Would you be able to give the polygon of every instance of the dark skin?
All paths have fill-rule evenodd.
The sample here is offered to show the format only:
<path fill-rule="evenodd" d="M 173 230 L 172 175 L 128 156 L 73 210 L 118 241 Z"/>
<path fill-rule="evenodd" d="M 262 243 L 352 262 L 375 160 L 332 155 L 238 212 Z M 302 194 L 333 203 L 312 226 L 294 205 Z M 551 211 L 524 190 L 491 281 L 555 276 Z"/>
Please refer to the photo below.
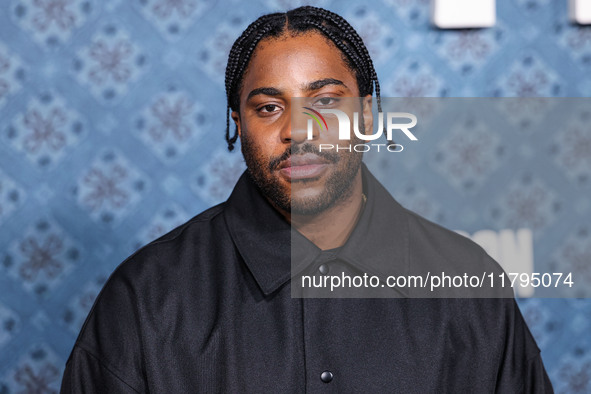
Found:
<path fill-rule="evenodd" d="M 322 249 L 331 249 L 344 245 L 355 225 L 363 204 L 361 171 L 359 165 L 362 156 L 358 153 L 341 152 L 325 156 L 313 153 L 309 150 L 297 151 L 304 145 L 312 145 L 317 151 L 320 144 L 334 144 L 347 145 L 349 141 L 338 141 L 335 115 L 327 115 L 328 129 L 323 132 L 315 128 L 313 140 L 307 140 L 306 117 L 292 119 L 291 110 L 301 112 L 301 102 L 297 102 L 291 97 L 304 97 L 310 105 L 320 108 L 331 108 L 340 99 L 360 96 L 355 74 L 345 62 L 339 49 L 318 32 L 294 35 L 289 33 L 277 38 L 265 39 L 259 43 L 244 75 L 240 95 L 240 113 L 232 111 L 232 119 L 236 123 L 247 165 L 257 184 L 267 186 L 263 191 L 269 201 L 296 229 Z M 366 130 L 372 131 L 371 95 L 367 95 L 362 101 L 350 99 L 341 101 L 346 108 L 340 107 L 347 112 L 362 111 Z"/>

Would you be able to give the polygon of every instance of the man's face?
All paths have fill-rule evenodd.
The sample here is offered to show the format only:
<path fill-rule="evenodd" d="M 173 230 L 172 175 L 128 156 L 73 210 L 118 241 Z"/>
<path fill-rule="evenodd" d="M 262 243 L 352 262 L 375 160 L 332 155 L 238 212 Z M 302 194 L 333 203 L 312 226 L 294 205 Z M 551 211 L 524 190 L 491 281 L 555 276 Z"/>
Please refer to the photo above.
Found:
<path fill-rule="evenodd" d="M 322 133 L 316 131 L 313 140 L 307 140 L 306 119 L 292 121 L 291 110 L 302 112 L 301 108 L 292 107 L 292 97 L 305 97 L 308 104 L 321 108 L 329 108 L 340 98 L 359 96 L 355 74 L 346 64 L 339 49 L 317 32 L 292 36 L 288 35 L 263 40 L 257 46 L 244 77 L 240 97 L 240 116 L 234 112 L 232 116 L 238 126 L 244 158 L 248 169 L 255 182 L 267 197 L 280 209 L 291 214 L 310 215 L 320 213 L 351 194 L 354 179 L 360 184 L 360 174 L 361 154 L 343 150 L 337 153 L 333 150 L 319 152 L 319 145 L 323 143 L 337 144 L 336 118 L 332 123 L 328 115 L 329 130 Z M 358 101 L 350 99 L 341 102 L 353 103 Z M 366 99 L 366 108 L 371 106 Z M 341 141 L 345 146 L 349 141 Z"/>

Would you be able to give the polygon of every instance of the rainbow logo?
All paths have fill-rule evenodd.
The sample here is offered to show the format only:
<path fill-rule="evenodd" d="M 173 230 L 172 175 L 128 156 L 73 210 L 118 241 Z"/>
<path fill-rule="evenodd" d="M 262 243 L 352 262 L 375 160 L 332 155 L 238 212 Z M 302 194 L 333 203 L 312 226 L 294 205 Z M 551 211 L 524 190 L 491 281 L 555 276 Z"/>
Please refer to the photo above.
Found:
<path fill-rule="evenodd" d="M 322 125 L 320 122 L 321 119 L 327 131 L 328 127 L 326 122 L 322 115 L 317 111 L 311 108 L 307 107 L 303 107 L 303 108 L 312 112 L 313 113 L 305 112 L 304 110 L 303 114 L 305 114 L 313 118 L 319 126 L 319 127 L 322 131 Z"/>

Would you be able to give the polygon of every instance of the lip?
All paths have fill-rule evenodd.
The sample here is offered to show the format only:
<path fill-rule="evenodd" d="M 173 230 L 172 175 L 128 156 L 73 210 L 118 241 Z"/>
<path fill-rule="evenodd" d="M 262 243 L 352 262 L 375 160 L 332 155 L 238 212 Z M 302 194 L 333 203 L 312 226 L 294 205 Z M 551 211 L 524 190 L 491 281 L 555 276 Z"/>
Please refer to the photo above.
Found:
<path fill-rule="evenodd" d="M 314 154 L 306 153 L 308 154 L 292 156 L 280 163 L 279 170 L 280 174 L 289 180 L 301 180 L 319 177 L 328 167 L 331 164 L 324 159 Z"/>

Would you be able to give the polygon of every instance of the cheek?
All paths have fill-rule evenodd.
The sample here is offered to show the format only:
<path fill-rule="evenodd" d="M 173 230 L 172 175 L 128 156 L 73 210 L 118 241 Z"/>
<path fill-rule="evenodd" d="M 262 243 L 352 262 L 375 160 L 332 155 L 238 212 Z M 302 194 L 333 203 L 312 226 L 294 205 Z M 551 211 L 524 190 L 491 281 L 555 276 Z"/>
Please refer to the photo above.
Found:
<path fill-rule="evenodd" d="M 275 125 L 271 125 L 258 121 L 251 121 L 246 124 L 247 127 L 242 130 L 242 139 L 248 139 L 248 144 L 255 149 L 257 154 L 267 157 L 275 156 L 278 152 L 282 153 L 285 149 L 281 141 L 280 134 L 280 128 Z"/>
<path fill-rule="evenodd" d="M 255 135 L 247 133 L 242 136 L 244 141 L 248 147 L 249 152 L 251 156 L 256 157 L 258 161 L 271 155 L 271 151 L 269 148 L 269 143 L 268 139 L 261 135 Z"/>
<path fill-rule="evenodd" d="M 266 164 L 269 160 L 271 153 L 268 149 L 269 144 L 263 136 L 250 132 L 248 130 L 244 130 L 241 138 L 242 152 L 248 166 L 255 165 L 258 167 L 266 167 Z"/>

